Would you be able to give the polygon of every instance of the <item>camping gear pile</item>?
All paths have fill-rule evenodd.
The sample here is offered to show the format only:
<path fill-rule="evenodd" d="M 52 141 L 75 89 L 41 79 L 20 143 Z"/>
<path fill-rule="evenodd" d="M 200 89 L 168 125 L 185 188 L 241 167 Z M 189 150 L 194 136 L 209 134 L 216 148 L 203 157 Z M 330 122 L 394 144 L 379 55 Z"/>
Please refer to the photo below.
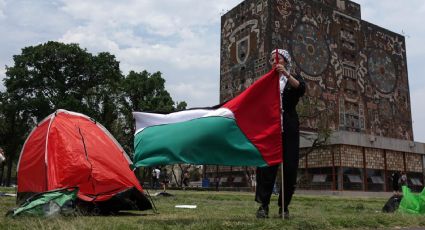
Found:
<path fill-rule="evenodd" d="M 425 187 L 421 193 L 415 194 L 417 193 L 412 193 L 410 189 L 406 186 L 402 186 L 402 195 L 397 194 L 390 197 L 382 209 L 383 212 L 390 213 L 394 212 L 398 210 L 403 213 L 416 214 L 425 214 Z"/>
<path fill-rule="evenodd" d="M 412 193 L 410 189 L 406 186 L 402 186 L 403 196 L 403 198 L 400 203 L 400 211 L 405 213 L 416 214 L 425 214 L 425 188 L 423 189 L 421 193 L 418 194 Z"/>

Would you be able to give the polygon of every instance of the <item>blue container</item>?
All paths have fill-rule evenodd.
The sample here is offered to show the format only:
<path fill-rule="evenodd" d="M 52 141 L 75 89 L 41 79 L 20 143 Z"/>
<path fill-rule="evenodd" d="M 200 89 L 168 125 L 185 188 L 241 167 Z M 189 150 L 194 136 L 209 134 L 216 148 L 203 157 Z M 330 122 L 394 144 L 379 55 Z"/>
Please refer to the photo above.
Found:
<path fill-rule="evenodd" d="M 208 188 L 209 186 L 209 182 L 210 184 L 209 178 L 203 178 L 202 181 L 202 187 L 204 188 Z"/>

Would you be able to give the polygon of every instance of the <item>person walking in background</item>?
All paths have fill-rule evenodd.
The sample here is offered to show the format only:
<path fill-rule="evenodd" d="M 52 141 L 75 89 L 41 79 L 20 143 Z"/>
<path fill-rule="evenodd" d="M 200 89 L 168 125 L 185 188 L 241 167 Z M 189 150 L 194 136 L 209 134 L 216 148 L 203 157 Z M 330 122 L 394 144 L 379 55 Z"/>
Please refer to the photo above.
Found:
<path fill-rule="evenodd" d="M 395 195 L 399 195 L 400 193 L 399 194 L 400 188 L 399 183 L 400 173 L 396 171 L 391 174 L 392 184 L 393 192 Z"/>
<path fill-rule="evenodd" d="M 156 174 L 155 168 L 153 168 L 151 172 L 151 188 L 153 189 L 155 188 Z"/>
<path fill-rule="evenodd" d="M 400 186 L 408 186 L 408 179 L 406 173 L 407 172 L 403 172 L 400 178 Z"/>
<path fill-rule="evenodd" d="M 296 106 L 305 92 L 305 83 L 301 76 L 293 71 L 289 52 L 283 49 L 279 49 L 271 51 L 270 62 L 275 71 L 279 72 L 282 103 L 282 130 L 283 156 L 284 162 L 283 166 L 284 174 L 284 204 L 282 205 L 281 199 L 282 191 L 280 191 L 278 203 L 279 207 L 279 215 L 289 219 L 289 212 L 288 207 L 295 189 L 297 175 L 299 156 L 299 122 L 298 115 L 296 111 Z M 256 172 L 257 184 L 255 200 L 261 204 L 256 214 L 256 218 L 268 218 L 270 200 L 273 190 L 279 165 L 267 167 L 258 167 Z"/>
<path fill-rule="evenodd" d="M 189 181 L 190 177 L 188 171 L 185 171 L 183 177 L 183 184 L 184 188 L 189 187 Z"/>
<path fill-rule="evenodd" d="M 216 189 L 217 192 L 219 189 L 220 182 L 221 178 L 218 176 L 216 176 L 214 180 L 215 185 Z"/>
<path fill-rule="evenodd" d="M 152 172 L 152 188 L 156 190 L 158 187 L 159 189 L 159 181 L 161 170 L 157 167 L 155 167 Z"/>
<path fill-rule="evenodd" d="M 254 193 L 256 190 L 256 182 L 257 184 L 256 178 L 255 171 L 251 171 L 253 172 L 251 173 L 250 178 L 252 190 Z"/>
<path fill-rule="evenodd" d="M 163 167 L 160 173 L 160 178 L 158 178 L 158 180 L 160 179 L 161 181 L 161 183 L 163 187 L 163 192 L 166 192 L 166 189 L 168 185 L 169 181 L 167 169 L 164 167 Z"/>

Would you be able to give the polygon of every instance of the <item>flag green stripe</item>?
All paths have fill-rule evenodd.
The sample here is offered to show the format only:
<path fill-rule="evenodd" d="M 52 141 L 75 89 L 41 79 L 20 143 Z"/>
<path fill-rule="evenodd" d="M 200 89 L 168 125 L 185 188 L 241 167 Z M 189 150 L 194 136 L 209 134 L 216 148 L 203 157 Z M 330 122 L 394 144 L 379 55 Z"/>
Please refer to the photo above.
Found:
<path fill-rule="evenodd" d="M 223 117 L 205 117 L 196 119 L 172 124 L 154 126 L 146 128 L 135 136 L 135 155 L 134 160 L 136 167 L 173 164 L 178 163 L 227 165 L 238 166 L 267 166 L 267 164 L 256 147 L 251 143 L 241 131 L 237 125 L 234 119 Z"/>

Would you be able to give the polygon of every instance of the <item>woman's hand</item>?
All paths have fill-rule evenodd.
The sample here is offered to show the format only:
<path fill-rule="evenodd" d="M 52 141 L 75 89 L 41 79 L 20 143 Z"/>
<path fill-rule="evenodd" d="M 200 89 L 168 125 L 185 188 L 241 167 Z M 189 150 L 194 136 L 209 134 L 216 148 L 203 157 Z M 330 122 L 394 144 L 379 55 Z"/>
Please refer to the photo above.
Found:
<path fill-rule="evenodd" d="M 288 77 L 289 79 L 290 75 L 284 66 L 285 65 L 279 64 L 276 65 L 276 69 L 279 73 L 283 74 L 287 79 Z"/>
<path fill-rule="evenodd" d="M 298 80 L 291 76 L 291 75 L 282 64 L 277 64 L 276 66 L 276 70 L 280 73 L 284 75 L 288 80 L 288 82 L 292 87 L 297 88 L 298 88 L 299 84 L 300 84 Z"/>

